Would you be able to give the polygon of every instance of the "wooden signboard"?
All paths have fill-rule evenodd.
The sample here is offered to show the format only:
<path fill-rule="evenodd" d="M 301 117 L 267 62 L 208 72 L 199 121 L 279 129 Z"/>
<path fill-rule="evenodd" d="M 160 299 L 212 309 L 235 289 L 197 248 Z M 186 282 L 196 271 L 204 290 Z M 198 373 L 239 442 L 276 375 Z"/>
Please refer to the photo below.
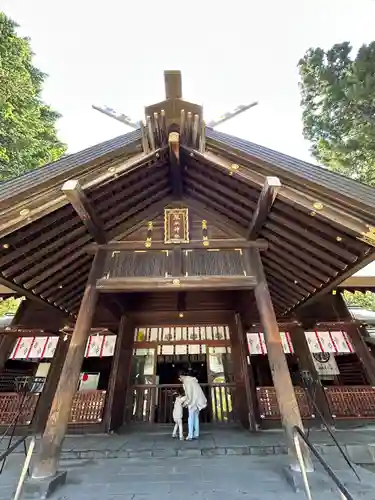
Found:
<path fill-rule="evenodd" d="M 165 244 L 175 244 L 188 243 L 189 241 L 188 209 L 184 208 L 174 208 L 170 209 L 165 209 L 164 218 Z"/>

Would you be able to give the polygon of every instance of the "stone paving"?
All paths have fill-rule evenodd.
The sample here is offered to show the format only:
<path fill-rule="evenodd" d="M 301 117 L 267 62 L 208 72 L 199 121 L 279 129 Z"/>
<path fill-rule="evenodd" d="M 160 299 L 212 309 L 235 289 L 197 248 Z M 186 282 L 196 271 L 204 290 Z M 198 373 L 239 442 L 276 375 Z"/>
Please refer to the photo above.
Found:
<path fill-rule="evenodd" d="M 284 500 L 305 498 L 303 492 L 296 494 L 284 478 L 283 469 L 288 463 L 283 433 L 276 431 L 268 431 L 253 435 L 239 429 L 205 429 L 200 440 L 195 442 L 182 442 L 171 439 L 169 427 L 151 431 L 144 428 L 121 435 L 99 436 L 70 436 L 65 439 L 60 469 L 68 470 L 68 484 L 51 497 L 56 500 L 114 500 L 171 499 L 182 500 L 189 498 L 203 500 L 231 498 L 268 500 L 277 497 Z M 313 441 L 356 498 L 374 500 L 375 476 L 372 465 L 360 469 L 363 482 L 359 485 L 349 468 L 338 455 L 327 433 L 315 431 L 309 435 Z M 359 463 L 375 463 L 374 455 L 368 453 L 369 446 L 375 449 L 375 431 L 366 429 L 335 433 L 339 442 L 351 451 L 352 459 Z M 24 455 L 21 447 L 18 453 L 12 454 L 0 479 L 0 500 L 10 500 L 24 461 Z M 312 479 L 315 500 L 339 498 L 338 493 L 333 493 L 331 480 L 321 473 Z"/>

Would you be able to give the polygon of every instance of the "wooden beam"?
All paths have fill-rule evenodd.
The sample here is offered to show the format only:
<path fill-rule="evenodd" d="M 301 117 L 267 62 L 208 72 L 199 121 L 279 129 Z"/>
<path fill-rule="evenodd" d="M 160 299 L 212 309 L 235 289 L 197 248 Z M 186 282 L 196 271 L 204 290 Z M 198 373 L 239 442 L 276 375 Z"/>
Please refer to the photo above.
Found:
<path fill-rule="evenodd" d="M 181 71 L 177 70 L 168 70 L 164 72 L 165 89 L 166 99 L 182 99 L 182 82 Z"/>
<path fill-rule="evenodd" d="M 103 268 L 105 256 L 103 252 L 98 252 L 94 259 L 90 274 L 87 283 L 68 351 L 62 370 L 45 429 L 40 444 L 39 452 L 33 470 L 33 479 L 51 479 L 56 475 L 58 466 L 61 449 L 67 428 L 73 400 L 76 392 L 87 341 L 90 331 L 98 297 L 98 293 L 95 283 Z"/>
<path fill-rule="evenodd" d="M 252 264 L 252 268 L 255 269 L 257 283 L 254 292 L 261 322 L 263 329 L 271 372 L 281 416 L 282 424 L 284 428 L 287 440 L 288 451 L 292 464 L 293 470 L 299 470 L 299 467 L 294 444 L 293 431 L 295 425 L 303 429 L 302 421 L 287 362 L 282 343 L 278 325 L 266 279 L 263 269 L 262 261 L 259 252 L 254 249 L 249 249 Z M 303 450 L 306 467 L 311 470 L 312 466 L 307 447 L 301 446 Z"/>
<path fill-rule="evenodd" d="M 281 183 L 278 177 L 266 177 L 264 185 L 260 194 L 256 208 L 252 216 L 248 232 L 248 239 L 252 240 L 256 238 L 261 230 L 272 208 L 272 206 L 281 187 Z"/>
<path fill-rule="evenodd" d="M 66 205 L 66 198 L 61 192 L 61 184 L 66 180 L 67 172 L 28 190 L 25 198 L 25 190 L 0 202 L 0 206 L 5 215 L 1 217 L 0 230 L 0 237 L 4 237 L 8 234 L 48 215 Z M 112 178 L 114 174 L 121 175 L 141 167 L 163 154 L 163 150 L 152 151 L 150 154 L 138 153 L 140 140 L 139 136 L 133 143 L 106 154 L 84 164 L 78 164 L 72 169 L 68 169 L 69 176 L 79 177 L 83 189 L 99 185 Z M 125 156 L 129 156 L 125 161 L 121 160 Z M 20 213 L 27 210 L 26 216 Z"/>
<path fill-rule="evenodd" d="M 365 220 L 352 216 L 349 210 L 345 212 L 343 208 L 332 205 L 325 199 L 323 201 L 319 199 L 319 194 L 315 195 L 312 189 L 310 194 L 304 190 L 286 186 L 282 186 L 278 194 L 278 198 L 306 212 L 310 213 L 316 210 L 316 216 L 321 220 L 326 220 L 335 226 L 341 226 L 346 233 L 350 233 L 356 238 L 365 242 L 370 245 L 375 246 L 375 236 L 370 231 L 370 226 Z M 230 160 L 212 152 L 201 153 L 195 150 L 192 154 L 199 160 L 208 162 L 217 168 L 227 173 L 232 172 L 239 179 L 248 184 L 262 187 L 264 182 L 264 175 L 257 172 L 245 163 L 253 164 L 257 162 L 250 158 L 246 162 L 239 157 L 237 161 L 243 165 L 236 164 L 236 169 L 233 170 L 234 161 Z M 186 152 L 190 151 L 185 147 Z M 315 206 L 319 207 L 317 210 Z"/>
<path fill-rule="evenodd" d="M 338 287 L 341 283 L 361 269 L 375 260 L 375 251 L 371 251 L 364 259 L 353 266 L 348 267 L 346 272 L 342 273 L 335 279 L 334 279 L 322 289 L 316 293 L 302 304 L 298 305 L 298 311 L 304 307 L 309 306 L 314 302 L 324 295 L 328 293 Z"/>
<path fill-rule="evenodd" d="M 61 189 L 68 199 L 78 215 L 87 228 L 90 234 L 97 243 L 102 244 L 106 243 L 107 239 L 103 225 L 100 219 L 82 189 L 78 180 L 67 180 Z"/>
<path fill-rule="evenodd" d="M 370 385 L 375 386 L 375 360 L 370 351 L 360 330 L 362 328 L 355 322 L 350 322 L 346 327 L 347 333 L 352 342 L 356 354 L 361 362 L 367 377 L 367 380 Z M 347 305 L 341 293 L 337 293 L 333 298 L 334 298 L 335 307 L 341 319 L 349 321 L 348 320 L 352 319 Z"/>
<path fill-rule="evenodd" d="M 113 292 L 150 291 L 169 291 L 190 290 L 219 290 L 252 289 L 256 283 L 254 277 L 246 276 L 182 276 L 179 278 L 146 277 L 128 278 L 102 278 L 97 281 L 97 288 L 100 292 L 109 293 Z"/>
<path fill-rule="evenodd" d="M 176 132 L 171 132 L 168 137 L 170 174 L 172 187 L 172 191 L 174 198 L 179 199 L 182 197 L 183 192 L 182 171 L 180 159 L 180 135 Z"/>
<path fill-rule="evenodd" d="M 238 239 L 217 240 L 213 239 L 210 242 L 210 249 L 225 249 L 256 248 L 263 251 L 268 249 L 268 244 L 266 240 L 260 239 L 249 241 Z M 91 244 L 86 247 L 87 253 L 94 254 L 99 249 L 107 251 L 130 251 L 145 250 L 145 245 L 144 241 L 113 241 L 103 245 Z M 169 244 L 159 241 L 153 241 L 150 250 L 173 250 L 177 248 L 188 250 L 189 249 L 207 249 L 203 244 L 203 240 L 192 240 L 188 243 L 183 243 L 176 245 Z"/>

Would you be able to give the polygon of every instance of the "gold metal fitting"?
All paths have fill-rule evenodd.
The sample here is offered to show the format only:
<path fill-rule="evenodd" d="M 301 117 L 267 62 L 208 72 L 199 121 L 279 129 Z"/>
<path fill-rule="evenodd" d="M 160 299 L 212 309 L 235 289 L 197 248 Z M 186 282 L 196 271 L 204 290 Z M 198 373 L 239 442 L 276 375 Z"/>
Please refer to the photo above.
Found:
<path fill-rule="evenodd" d="M 313 208 L 318 211 L 323 209 L 324 207 L 323 203 L 319 201 L 317 201 L 313 203 Z"/>

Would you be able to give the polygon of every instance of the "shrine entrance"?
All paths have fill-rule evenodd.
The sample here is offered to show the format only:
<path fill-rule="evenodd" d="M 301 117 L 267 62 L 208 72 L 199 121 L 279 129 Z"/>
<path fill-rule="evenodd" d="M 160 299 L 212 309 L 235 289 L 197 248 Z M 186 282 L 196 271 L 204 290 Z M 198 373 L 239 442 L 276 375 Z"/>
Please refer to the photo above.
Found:
<path fill-rule="evenodd" d="M 235 378 L 232 372 L 232 361 L 229 328 L 225 325 L 211 326 L 161 327 L 136 328 L 129 393 L 127 399 L 125 415 L 126 423 L 172 424 L 173 401 L 175 394 L 182 386 L 178 378 L 181 371 L 196 377 L 206 395 L 208 403 L 207 408 L 201 412 L 201 423 L 214 423 L 227 424 L 237 420 L 234 404 L 236 388 Z"/>

